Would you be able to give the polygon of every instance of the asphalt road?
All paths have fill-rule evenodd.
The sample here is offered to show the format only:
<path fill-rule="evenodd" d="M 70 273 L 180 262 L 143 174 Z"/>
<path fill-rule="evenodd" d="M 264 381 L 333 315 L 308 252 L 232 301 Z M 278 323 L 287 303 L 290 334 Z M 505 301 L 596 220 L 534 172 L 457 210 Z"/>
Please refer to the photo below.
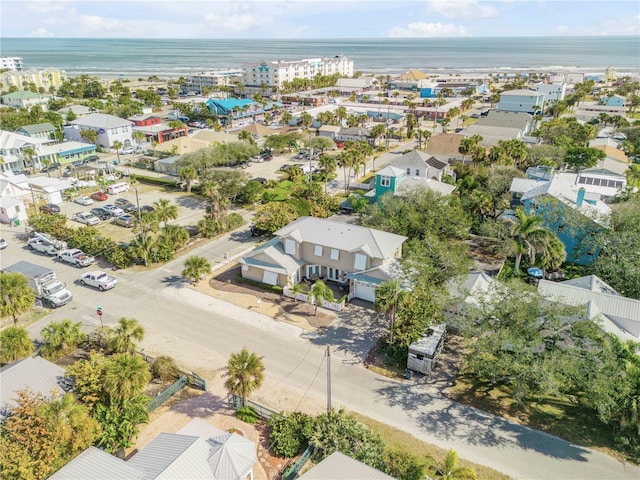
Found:
<path fill-rule="evenodd" d="M 640 469 L 620 462 L 605 455 L 507 421 L 446 399 L 426 383 L 389 380 L 366 369 L 348 351 L 350 331 L 344 330 L 344 338 L 315 336 L 298 328 L 262 315 L 258 310 L 248 310 L 186 288 L 179 277 L 183 260 L 178 260 L 158 268 L 142 272 L 118 271 L 119 284 L 114 290 L 103 292 L 73 284 L 83 270 L 56 263 L 52 259 L 26 250 L 10 231 L 4 230 L 1 235 L 11 243 L 8 248 L 0 252 L 0 265 L 4 267 L 21 259 L 53 268 L 74 293 L 74 301 L 28 328 L 34 337 L 48 321 L 66 318 L 81 322 L 89 329 L 99 324 L 94 310 L 99 303 L 104 309 L 104 324 L 113 324 L 122 316 L 135 317 L 144 325 L 168 336 L 167 355 L 178 346 L 190 345 L 194 355 L 202 355 L 213 368 L 222 367 L 231 353 L 244 346 L 264 357 L 268 387 L 261 389 L 260 394 L 275 409 L 308 404 L 323 405 L 325 401 L 326 345 L 330 342 L 334 347 L 332 357 L 332 381 L 333 403 L 403 429 L 426 441 L 458 451 L 461 457 L 490 466 L 516 478 L 529 479 L 640 479 Z M 210 257 L 214 263 L 224 262 L 224 252 L 233 257 L 252 245 L 246 231 L 218 241 L 202 245 L 200 252 Z"/>

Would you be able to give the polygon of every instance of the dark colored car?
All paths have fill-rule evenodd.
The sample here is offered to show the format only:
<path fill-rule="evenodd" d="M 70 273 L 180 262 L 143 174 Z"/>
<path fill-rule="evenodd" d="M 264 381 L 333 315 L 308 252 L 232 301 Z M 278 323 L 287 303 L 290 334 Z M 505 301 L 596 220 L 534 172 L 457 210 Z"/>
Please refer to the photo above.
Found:
<path fill-rule="evenodd" d="M 42 213 L 52 214 L 53 213 L 60 213 L 61 211 L 60 207 L 57 205 L 51 203 L 43 205 L 39 207 L 39 209 Z"/>
<path fill-rule="evenodd" d="M 120 208 L 126 213 L 130 213 L 135 212 L 137 211 L 137 207 L 131 202 L 130 201 L 123 198 L 119 198 L 114 201 L 115 205 Z"/>
<path fill-rule="evenodd" d="M 87 156 L 84 160 L 85 163 L 94 162 L 99 160 L 99 157 L 96 155 L 89 155 L 91 156 Z"/>
<path fill-rule="evenodd" d="M 92 214 L 99 218 L 101 220 L 106 220 L 110 218 L 111 218 L 111 213 L 101 207 L 97 207 L 90 210 Z"/>
<path fill-rule="evenodd" d="M 94 200 L 97 201 L 104 201 L 108 200 L 108 195 L 101 191 L 93 193 L 92 193 L 90 197 Z"/>
<path fill-rule="evenodd" d="M 251 234 L 253 237 L 266 235 L 270 232 L 268 232 L 259 228 L 254 225 L 253 224 L 250 228 Z"/>
<path fill-rule="evenodd" d="M 155 208 L 151 206 L 147 205 L 143 205 L 145 206 L 140 207 L 140 212 L 154 212 L 155 210 Z"/>
<path fill-rule="evenodd" d="M 58 170 L 61 166 L 59 163 L 53 163 L 53 164 L 43 167 L 41 171 L 42 173 L 53 172 Z"/>

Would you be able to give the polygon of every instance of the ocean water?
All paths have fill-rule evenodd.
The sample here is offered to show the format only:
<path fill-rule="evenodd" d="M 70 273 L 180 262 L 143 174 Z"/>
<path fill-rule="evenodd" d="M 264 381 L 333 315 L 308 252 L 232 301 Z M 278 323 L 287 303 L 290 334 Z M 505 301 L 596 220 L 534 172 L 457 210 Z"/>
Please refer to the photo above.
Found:
<path fill-rule="evenodd" d="M 459 73 L 572 72 L 601 75 L 608 66 L 613 66 L 619 74 L 640 75 L 640 41 L 634 36 L 607 37 L 428 38 L 400 39 L 385 38 L 365 39 L 236 40 L 196 39 L 117 39 L 1 38 L 0 51 L 2 55 L 23 57 L 26 68 L 54 67 L 65 70 L 69 75 L 86 74 L 94 76 L 111 76 L 144 77 L 154 74 L 163 77 L 175 77 L 213 68 L 238 68 L 245 62 L 265 60 L 291 60 L 332 56 L 342 53 L 354 60 L 354 68 L 367 73 L 390 74 L 416 69 L 435 74 Z"/>

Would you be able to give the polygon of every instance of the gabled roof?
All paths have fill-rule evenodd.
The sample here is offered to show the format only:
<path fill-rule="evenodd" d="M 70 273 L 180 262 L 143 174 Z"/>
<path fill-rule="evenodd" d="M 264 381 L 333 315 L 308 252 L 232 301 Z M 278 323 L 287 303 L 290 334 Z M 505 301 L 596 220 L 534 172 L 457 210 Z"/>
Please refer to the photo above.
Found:
<path fill-rule="evenodd" d="M 337 133 L 341 130 L 341 126 L 329 125 L 321 125 L 323 126 L 319 127 L 318 131 L 323 132 L 328 132 Z"/>
<path fill-rule="evenodd" d="M 640 300 L 623 297 L 605 282 L 595 276 L 589 276 L 558 283 L 540 279 L 538 286 L 538 291 L 553 301 L 575 306 L 580 306 L 584 305 L 588 307 L 588 312 L 590 319 L 599 315 L 604 317 L 617 328 L 613 332 L 623 340 L 632 339 L 636 341 L 640 340 Z"/>
<path fill-rule="evenodd" d="M 14 132 L 4 131 L 6 130 L 0 130 L 0 150 L 18 149 L 27 146 L 31 146 L 38 147 L 47 141 L 47 139 L 34 138 Z"/>
<path fill-rule="evenodd" d="M 398 167 L 406 166 L 417 167 L 423 167 L 427 165 L 431 166 L 439 170 L 444 170 L 448 165 L 448 164 L 439 160 L 433 156 L 425 153 L 419 150 L 413 150 L 406 153 L 398 158 L 393 160 L 390 165 Z"/>
<path fill-rule="evenodd" d="M 502 127 L 487 125 L 483 125 L 476 123 L 465 128 L 462 133 L 466 136 L 480 135 L 484 139 L 479 143 L 484 146 L 492 146 L 497 145 L 500 140 L 516 139 L 520 137 L 523 131 L 519 128 Z"/>
<path fill-rule="evenodd" d="M 64 394 L 62 386 L 65 373 L 61 367 L 38 356 L 39 357 L 29 357 L 5 366 L 0 369 L 0 409 L 17 405 L 14 400 L 18 391 L 28 388 L 32 391 L 48 397 L 53 393 Z"/>
<path fill-rule="evenodd" d="M 49 480 L 110 480 L 116 479 L 121 480 L 142 480 L 144 477 L 144 472 L 128 464 L 127 462 L 109 454 L 98 448 L 92 446 L 82 452 L 67 464 L 51 476 L 50 475 Z"/>
<path fill-rule="evenodd" d="M 390 476 L 336 451 L 323 460 L 297 479 L 301 480 L 393 480 L 393 477 Z"/>
<path fill-rule="evenodd" d="M 286 254 L 280 241 L 277 237 L 259 246 L 241 259 L 240 263 L 257 267 L 261 269 L 278 273 L 283 274 L 288 276 L 294 274 L 298 269 L 304 265 L 304 261 L 296 259 L 290 255 Z"/>
<path fill-rule="evenodd" d="M 44 122 L 46 123 L 35 124 L 22 126 L 18 129 L 26 132 L 30 134 L 44 133 L 54 131 L 57 129 L 50 122 Z"/>
<path fill-rule="evenodd" d="M 423 80 L 429 77 L 423 72 L 419 70 L 410 70 L 400 75 L 396 80 L 412 81 Z"/>
<path fill-rule="evenodd" d="M 73 125 L 76 125 L 97 128 L 109 129 L 113 128 L 134 125 L 130 121 L 110 114 L 92 113 L 88 115 L 69 122 Z"/>
<path fill-rule="evenodd" d="M 360 127 L 352 127 L 348 128 L 341 128 L 339 132 L 340 135 L 351 136 L 370 137 L 370 130 Z"/>
<path fill-rule="evenodd" d="M 433 135 L 426 144 L 425 151 L 429 154 L 438 155 L 440 154 L 445 155 L 460 156 L 459 147 L 461 140 L 465 137 L 463 135 L 452 133 L 443 133 L 441 134 Z"/>
<path fill-rule="evenodd" d="M 279 133 L 279 131 L 270 128 L 264 125 L 257 123 L 253 123 L 241 129 L 250 133 L 257 136 L 262 137 Z"/>
<path fill-rule="evenodd" d="M 401 177 L 404 176 L 406 171 L 402 169 L 394 166 L 388 165 L 382 169 L 377 172 L 376 171 L 376 176 Z"/>
<path fill-rule="evenodd" d="M 47 95 L 43 95 L 29 91 L 22 90 L 3 95 L 0 97 L 4 100 L 26 100 L 38 98 L 46 98 L 50 97 Z"/>
<path fill-rule="evenodd" d="M 279 237 L 291 237 L 301 242 L 306 242 L 350 252 L 366 251 L 373 258 L 385 259 L 389 257 L 406 241 L 407 237 L 369 228 L 312 217 L 302 217 L 273 233 Z"/>

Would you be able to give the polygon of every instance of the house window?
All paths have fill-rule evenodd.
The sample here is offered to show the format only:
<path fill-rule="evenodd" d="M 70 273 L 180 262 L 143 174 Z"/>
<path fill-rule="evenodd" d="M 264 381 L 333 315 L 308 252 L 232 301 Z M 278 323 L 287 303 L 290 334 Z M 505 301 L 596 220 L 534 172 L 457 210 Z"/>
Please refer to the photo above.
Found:
<path fill-rule="evenodd" d="M 386 176 L 381 176 L 380 183 L 381 186 L 384 187 L 390 187 L 390 178 L 392 177 Z"/>
<path fill-rule="evenodd" d="M 331 260 L 338 260 L 339 258 L 339 250 L 337 249 L 331 249 L 330 256 Z"/>
<path fill-rule="evenodd" d="M 418 169 L 416 169 L 416 173 L 415 174 L 416 176 L 420 176 L 420 170 Z"/>
<path fill-rule="evenodd" d="M 294 255 L 296 250 L 296 248 L 295 241 L 290 239 L 285 239 L 285 253 L 290 255 Z"/>
<path fill-rule="evenodd" d="M 407 175 L 410 175 L 410 168 L 409 167 L 405 170 L 407 170 Z"/>
<path fill-rule="evenodd" d="M 357 271 L 366 269 L 366 264 L 367 258 L 365 255 L 361 254 L 356 254 L 355 256 L 354 269 Z"/>
<path fill-rule="evenodd" d="M 323 254 L 323 247 L 320 245 L 315 245 L 315 249 L 314 252 L 315 256 L 320 256 L 320 258 Z"/>

